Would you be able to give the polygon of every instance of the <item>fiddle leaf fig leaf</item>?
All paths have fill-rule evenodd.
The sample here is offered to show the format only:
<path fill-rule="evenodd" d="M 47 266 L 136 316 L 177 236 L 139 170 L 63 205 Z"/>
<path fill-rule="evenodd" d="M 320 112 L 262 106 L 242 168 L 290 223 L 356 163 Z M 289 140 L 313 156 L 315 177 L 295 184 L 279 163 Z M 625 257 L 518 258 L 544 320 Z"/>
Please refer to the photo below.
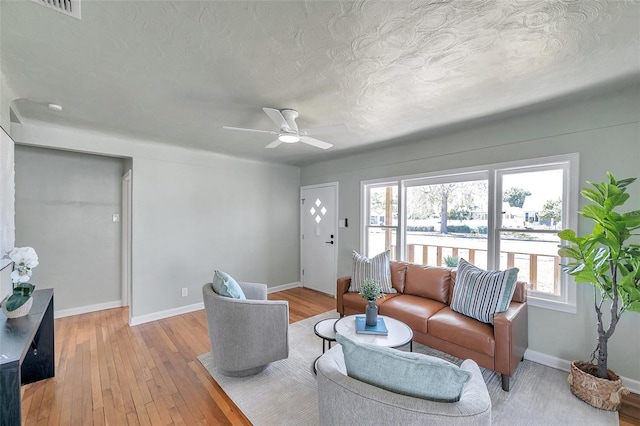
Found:
<path fill-rule="evenodd" d="M 558 251 L 558 255 L 562 257 L 566 257 L 574 259 L 581 259 L 581 257 L 580 252 L 572 247 L 566 246 L 562 246 Z"/>
<path fill-rule="evenodd" d="M 605 209 L 597 205 L 587 205 L 582 208 L 581 214 L 585 217 L 593 219 L 599 222 L 603 220 L 606 214 Z"/>
<path fill-rule="evenodd" d="M 576 236 L 575 232 L 571 229 L 566 229 L 559 232 L 558 235 L 562 240 L 564 240 L 575 243 L 576 241 Z"/>
<path fill-rule="evenodd" d="M 640 228 L 640 210 L 636 210 L 631 212 L 625 213 L 621 216 L 626 226 L 633 229 L 637 229 Z"/>
<path fill-rule="evenodd" d="M 604 197 L 598 192 L 592 189 L 588 188 L 585 188 L 581 190 L 581 195 L 585 198 L 599 205 L 603 205 L 604 203 Z"/>
<path fill-rule="evenodd" d="M 640 301 L 636 301 L 632 302 L 628 305 L 627 310 L 640 313 Z"/>

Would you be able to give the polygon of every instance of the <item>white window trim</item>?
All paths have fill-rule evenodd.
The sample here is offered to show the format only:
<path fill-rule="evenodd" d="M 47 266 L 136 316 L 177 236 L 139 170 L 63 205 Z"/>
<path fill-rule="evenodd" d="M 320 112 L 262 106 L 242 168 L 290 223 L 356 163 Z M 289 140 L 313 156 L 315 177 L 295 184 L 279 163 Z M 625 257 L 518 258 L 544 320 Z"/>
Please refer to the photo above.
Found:
<path fill-rule="evenodd" d="M 563 228 L 577 230 L 578 208 L 578 200 L 580 189 L 579 171 L 580 167 L 578 153 L 567 154 L 506 162 L 418 174 L 361 181 L 361 213 L 360 248 L 361 252 L 367 248 L 368 209 L 368 187 L 396 185 L 398 189 L 398 220 L 397 245 L 400 258 L 404 258 L 405 200 L 404 194 L 406 187 L 420 185 L 422 181 L 435 184 L 443 182 L 462 181 L 476 178 L 484 173 L 488 180 L 488 228 L 494 232 L 488 232 L 488 266 L 496 265 L 496 250 L 500 250 L 496 240 L 498 238 L 500 219 L 496 210 L 496 199 L 500 196 L 498 175 L 529 168 L 540 170 L 541 166 L 549 166 L 555 168 L 562 163 L 566 174 L 563 191 L 563 199 L 566 203 L 562 218 Z M 528 303 L 532 306 L 576 314 L 576 284 L 571 276 L 561 273 L 561 296 L 554 296 L 543 292 L 528 291 Z M 562 263 L 566 262 L 566 258 L 561 258 Z"/>
<path fill-rule="evenodd" d="M 404 206 L 401 207 L 404 198 L 401 192 L 401 180 L 396 177 L 391 179 L 379 179 L 367 181 L 361 181 L 361 201 L 360 205 L 361 209 L 361 220 L 360 243 L 360 253 L 366 253 L 367 239 L 368 233 L 364 231 L 370 227 L 369 196 L 367 189 L 391 186 L 397 186 L 398 190 L 398 209 L 404 210 Z M 404 256 L 404 247 L 403 249 L 404 238 L 402 230 L 404 225 L 404 219 L 398 215 L 398 224 L 395 226 L 385 226 L 379 228 L 397 228 L 396 237 L 396 257 Z"/>

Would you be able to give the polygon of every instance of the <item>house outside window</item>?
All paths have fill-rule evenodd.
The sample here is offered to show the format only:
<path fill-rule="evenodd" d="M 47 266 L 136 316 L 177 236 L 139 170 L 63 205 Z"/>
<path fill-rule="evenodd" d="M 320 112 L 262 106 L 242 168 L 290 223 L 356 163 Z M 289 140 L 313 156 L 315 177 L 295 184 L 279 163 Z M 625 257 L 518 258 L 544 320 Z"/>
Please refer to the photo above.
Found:
<path fill-rule="evenodd" d="M 373 256 L 385 250 L 390 250 L 391 258 L 415 263 L 438 266 L 454 265 L 460 257 L 482 268 L 497 270 L 518 267 L 518 279 L 527 283 L 531 305 L 571 312 L 575 312 L 575 286 L 569 286 L 570 277 L 561 273 L 562 259 L 557 256 L 559 241 L 556 233 L 563 228 L 576 229 L 578 188 L 578 154 L 567 155 L 489 165 L 472 168 L 420 175 L 362 182 L 363 217 L 370 220 L 363 221 L 362 244 L 368 256 Z"/>

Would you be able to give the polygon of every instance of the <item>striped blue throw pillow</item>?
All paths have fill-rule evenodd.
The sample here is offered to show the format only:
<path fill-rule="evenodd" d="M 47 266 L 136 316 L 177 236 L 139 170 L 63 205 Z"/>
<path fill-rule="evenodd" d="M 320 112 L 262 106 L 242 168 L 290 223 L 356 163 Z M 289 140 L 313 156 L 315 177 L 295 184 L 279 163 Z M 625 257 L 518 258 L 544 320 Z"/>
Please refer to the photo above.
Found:
<path fill-rule="evenodd" d="M 452 310 L 486 323 L 493 323 L 493 315 L 507 310 L 516 287 L 518 268 L 514 268 L 503 271 L 486 271 L 475 266 L 460 258 L 451 305 Z"/>
<path fill-rule="evenodd" d="M 371 279 L 380 285 L 383 293 L 394 293 L 397 291 L 392 288 L 390 268 L 390 251 L 388 250 L 375 256 L 370 259 L 358 253 L 354 249 L 353 254 L 353 266 L 351 279 L 351 283 L 349 289 L 350 292 L 360 292 L 362 284 L 365 279 Z"/>

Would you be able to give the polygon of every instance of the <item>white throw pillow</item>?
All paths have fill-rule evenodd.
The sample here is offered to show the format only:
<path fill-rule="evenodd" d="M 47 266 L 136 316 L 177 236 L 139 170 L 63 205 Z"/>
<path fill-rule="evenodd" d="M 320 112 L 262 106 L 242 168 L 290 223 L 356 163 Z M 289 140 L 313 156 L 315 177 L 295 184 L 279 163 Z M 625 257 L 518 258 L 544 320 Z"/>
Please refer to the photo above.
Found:
<path fill-rule="evenodd" d="M 388 250 L 375 256 L 370 259 L 353 250 L 353 265 L 350 288 L 349 289 L 350 292 L 360 292 L 363 283 L 365 279 L 370 279 L 379 284 L 383 293 L 396 293 L 396 290 L 392 288 L 390 268 L 390 251 Z"/>

